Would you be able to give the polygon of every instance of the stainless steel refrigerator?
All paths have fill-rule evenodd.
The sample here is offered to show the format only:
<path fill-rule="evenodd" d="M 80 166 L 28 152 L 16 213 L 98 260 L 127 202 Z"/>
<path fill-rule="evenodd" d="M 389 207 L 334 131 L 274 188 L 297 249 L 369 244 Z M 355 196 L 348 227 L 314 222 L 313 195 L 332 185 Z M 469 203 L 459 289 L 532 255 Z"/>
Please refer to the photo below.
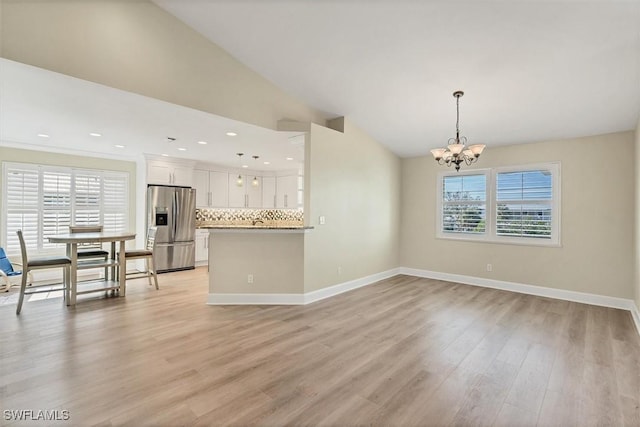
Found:
<path fill-rule="evenodd" d="M 154 262 L 157 272 L 164 272 L 191 269 L 195 267 L 195 229 L 196 189 L 184 187 L 153 185 L 148 185 L 147 192 L 147 226 L 157 226 L 157 231 L 155 241 Z"/>

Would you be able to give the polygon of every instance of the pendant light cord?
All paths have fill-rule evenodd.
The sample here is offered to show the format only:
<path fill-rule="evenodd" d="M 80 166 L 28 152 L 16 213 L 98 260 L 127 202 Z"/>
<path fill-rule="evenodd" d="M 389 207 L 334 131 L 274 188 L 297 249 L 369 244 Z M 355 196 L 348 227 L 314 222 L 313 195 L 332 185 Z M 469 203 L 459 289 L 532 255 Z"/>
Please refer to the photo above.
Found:
<path fill-rule="evenodd" d="M 459 102 L 460 96 L 456 96 L 456 108 L 457 112 L 456 127 L 456 141 L 458 144 L 459 140 Z"/>

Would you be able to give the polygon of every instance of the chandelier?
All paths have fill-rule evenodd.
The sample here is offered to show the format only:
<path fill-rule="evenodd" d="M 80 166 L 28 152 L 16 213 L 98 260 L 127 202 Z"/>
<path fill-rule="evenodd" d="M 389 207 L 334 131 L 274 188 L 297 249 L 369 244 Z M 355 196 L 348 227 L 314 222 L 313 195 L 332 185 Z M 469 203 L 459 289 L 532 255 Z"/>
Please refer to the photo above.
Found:
<path fill-rule="evenodd" d="M 431 150 L 435 160 L 441 165 L 445 164 L 448 166 L 455 165 L 456 172 L 460 170 L 460 166 L 463 162 L 469 165 L 476 162 L 486 145 L 482 144 L 476 144 L 465 147 L 468 138 L 459 136 L 459 99 L 464 95 L 464 91 L 457 91 L 452 94 L 456 99 L 456 138 L 449 138 L 447 147 L 443 148 L 439 148 Z"/>

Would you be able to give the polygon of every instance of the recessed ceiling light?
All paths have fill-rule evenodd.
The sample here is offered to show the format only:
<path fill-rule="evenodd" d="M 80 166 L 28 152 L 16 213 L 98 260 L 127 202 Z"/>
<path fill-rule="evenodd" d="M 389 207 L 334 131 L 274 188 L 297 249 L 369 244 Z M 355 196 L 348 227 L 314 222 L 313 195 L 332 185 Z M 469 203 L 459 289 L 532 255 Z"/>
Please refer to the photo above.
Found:
<path fill-rule="evenodd" d="M 48 134 L 40 133 L 36 135 L 39 137 L 45 138 L 49 138 L 49 135 Z"/>
<path fill-rule="evenodd" d="M 295 160 L 291 157 L 287 157 L 286 160 L 288 161 L 290 161 Z"/>
<path fill-rule="evenodd" d="M 99 133 L 98 133 L 93 132 L 89 134 L 91 136 L 96 137 L 100 137 L 103 136 Z"/>
<path fill-rule="evenodd" d="M 248 165 L 242 165 L 242 168 L 248 168 Z"/>
<path fill-rule="evenodd" d="M 202 145 L 206 145 L 208 143 L 205 141 L 198 141 L 197 143 Z"/>
<path fill-rule="evenodd" d="M 268 165 L 271 163 L 268 161 L 263 162 L 264 165 Z"/>
<path fill-rule="evenodd" d="M 231 132 L 226 132 L 226 135 L 229 136 L 237 136 L 237 133 L 235 132 L 233 132 L 229 131 Z"/>
<path fill-rule="evenodd" d="M 160 155 L 164 157 L 169 157 L 169 155 L 164 153 Z"/>
<path fill-rule="evenodd" d="M 117 144 L 115 145 L 114 146 L 114 147 L 119 148 L 123 148 L 126 146 L 118 144 Z"/>
<path fill-rule="evenodd" d="M 178 148 L 179 151 L 187 151 L 187 149 L 183 147 Z"/>

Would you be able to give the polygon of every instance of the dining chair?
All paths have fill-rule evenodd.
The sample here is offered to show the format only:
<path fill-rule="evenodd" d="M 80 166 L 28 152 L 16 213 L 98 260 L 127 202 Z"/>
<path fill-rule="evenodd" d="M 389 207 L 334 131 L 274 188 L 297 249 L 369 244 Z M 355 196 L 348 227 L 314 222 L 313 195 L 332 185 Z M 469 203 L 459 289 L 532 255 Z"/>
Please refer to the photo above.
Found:
<path fill-rule="evenodd" d="M 19 299 L 16 310 L 16 314 L 20 314 L 25 295 L 37 293 L 52 292 L 62 290 L 64 291 L 64 297 L 67 302 L 70 300 L 70 290 L 69 283 L 71 262 L 70 258 L 64 256 L 46 257 L 34 259 L 29 259 L 27 253 L 26 246 L 23 235 L 22 230 L 17 230 L 17 233 L 20 245 L 22 260 L 22 276 Z M 30 272 L 39 269 L 51 269 L 53 268 L 63 268 L 63 279 L 62 288 L 54 288 L 50 285 L 31 285 L 27 292 L 27 280 Z M 37 289 L 45 286 L 49 289 Z"/>
<path fill-rule="evenodd" d="M 14 269 L 14 265 L 22 267 L 20 263 L 13 263 L 8 258 L 4 249 L 0 247 L 0 290 L 9 291 L 12 286 L 19 286 L 21 281 L 22 271 Z M 33 282 L 31 275 L 29 273 L 27 280 L 27 285 Z"/>
<path fill-rule="evenodd" d="M 139 249 L 125 250 L 125 259 L 127 260 L 144 259 L 146 266 L 146 272 L 142 272 L 126 273 L 125 276 L 132 279 L 148 277 L 149 285 L 153 285 L 151 278 L 153 277 L 156 289 L 159 289 L 156 270 L 155 269 L 154 259 L 155 238 L 157 230 L 157 227 L 149 227 L 147 231 L 145 249 Z M 124 267 L 126 270 L 126 261 Z"/>
<path fill-rule="evenodd" d="M 89 243 L 78 245 L 77 257 L 79 261 L 89 259 L 100 259 L 107 263 L 109 256 L 109 252 L 103 249 L 101 243 L 95 242 L 97 243 Z M 99 233 L 103 231 L 103 225 L 70 225 L 69 228 L 70 233 Z M 105 280 L 108 280 L 108 267 L 104 267 Z"/>

